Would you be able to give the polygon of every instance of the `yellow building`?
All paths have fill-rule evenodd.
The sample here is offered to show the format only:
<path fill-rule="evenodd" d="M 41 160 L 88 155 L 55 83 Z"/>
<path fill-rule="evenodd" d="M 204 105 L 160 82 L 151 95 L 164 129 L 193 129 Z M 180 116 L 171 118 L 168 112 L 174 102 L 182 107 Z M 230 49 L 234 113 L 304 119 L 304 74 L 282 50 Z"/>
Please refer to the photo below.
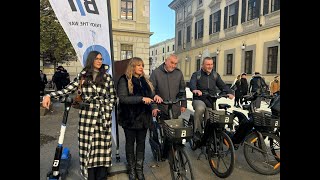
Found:
<path fill-rule="evenodd" d="M 117 61 L 127 59 L 135 56 L 143 59 L 145 66 L 145 73 L 149 75 L 149 51 L 150 37 L 152 34 L 150 31 L 150 0 L 110 0 L 111 7 L 112 25 L 113 44 L 114 60 Z M 57 64 L 63 66 L 69 73 L 72 79 L 83 69 L 79 61 L 69 61 L 68 64 Z M 52 68 L 44 71 L 50 78 L 54 72 Z M 40 61 L 40 69 L 42 65 Z"/>
<path fill-rule="evenodd" d="M 145 72 L 147 74 L 149 74 L 149 51 L 150 37 L 152 34 L 150 31 L 150 0 L 117 0 L 119 1 L 111 0 L 112 18 L 112 23 L 113 43 L 114 61 L 126 59 L 133 57 L 139 57 L 143 59 Z"/>
<path fill-rule="evenodd" d="M 246 72 L 249 81 L 254 72 L 260 72 L 265 79 L 267 83 L 273 80 L 274 75 L 280 75 L 280 0 L 173 0 L 168 6 L 174 10 L 176 15 L 175 22 L 175 41 L 176 47 L 175 52 L 178 56 L 180 60 L 179 67 L 182 71 L 187 82 L 189 81 L 193 72 L 201 68 L 202 58 L 209 56 L 213 58 L 215 63 L 215 69 L 226 83 L 232 83 L 237 75 Z"/>

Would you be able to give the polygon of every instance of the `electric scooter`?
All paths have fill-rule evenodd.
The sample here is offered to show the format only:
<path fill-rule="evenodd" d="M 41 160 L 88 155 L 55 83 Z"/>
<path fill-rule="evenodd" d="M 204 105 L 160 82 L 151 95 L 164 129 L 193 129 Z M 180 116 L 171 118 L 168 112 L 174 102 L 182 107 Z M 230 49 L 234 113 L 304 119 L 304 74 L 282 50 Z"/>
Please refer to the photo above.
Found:
<path fill-rule="evenodd" d="M 64 96 L 66 97 L 60 101 L 65 104 L 65 108 L 62 122 L 60 132 L 58 143 L 55 153 L 51 171 L 50 170 L 47 174 L 47 180 L 64 180 L 66 177 L 68 172 L 68 168 L 70 164 L 71 156 L 70 151 L 67 147 L 63 147 L 63 142 L 66 128 L 67 118 L 68 120 L 68 115 L 73 99 L 68 96 Z"/>

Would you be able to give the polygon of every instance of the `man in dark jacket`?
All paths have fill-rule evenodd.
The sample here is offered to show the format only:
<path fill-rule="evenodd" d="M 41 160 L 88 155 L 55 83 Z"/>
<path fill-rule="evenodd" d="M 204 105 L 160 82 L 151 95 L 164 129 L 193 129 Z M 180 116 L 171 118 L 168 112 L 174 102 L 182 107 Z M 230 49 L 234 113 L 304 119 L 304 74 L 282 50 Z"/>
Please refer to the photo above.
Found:
<path fill-rule="evenodd" d="M 169 100 L 174 101 L 180 97 L 186 97 L 185 87 L 186 87 L 183 75 L 181 71 L 176 67 L 178 63 L 178 57 L 174 54 L 172 54 L 165 60 L 166 61 L 153 71 L 150 77 L 150 80 L 154 86 L 155 92 L 154 100 L 157 104 L 156 108 L 152 110 L 152 114 L 155 118 L 160 111 L 160 120 L 166 120 L 170 119 L 168 113 L 168 105 L 160 104 L 165 100 Z M 185 99 L 179 103 L 174 104 L 172 108 L 173 114 L 173 118 L 178 118 L 182 112 L 186 112 L 187 103 Z M 168 150 L 169 146 L 167 141 L 165 139 L 164 144 L 164 153 L 162 157 L 166 159 L 168 155 Z"/>
<path fill-rule="evenodd" d="M 170 100 L 175 101 L 178 97 L 178 96 L 182 97 L 186 97 L 185 87 L 186 87 L 183 75 L 181 71 L 176 67 L 178 63 L 178 57 L 174 54 L 170 54 L 166 61 L 153 71 L 150 77 L 150 81 L 151 81 L 155 89 L 155 95 L 154 100 L 157 104 L 158 108 L 152 111 L 153 116 L 156 116 L 159 111 L 161 111 L 161 120 L 165 120 L 169 119 L 168 110 L 168 105 L 160 104 L 164 100 Z M 173 118 L 177 118 L 180 116 L 181 112 L 185 112 L 187 105 L 187 101 L 181 101 L 181 104 L 177 103 L 173 105 Z"/>
<path fill-rule="evenodd" d="M 206 120 L 209 116 L 207 111 L 205 114 L 205 111 L 206 107 L 212 107 L 212 103 L 208 96 L 203 96 L 203 93 L 216 94 L 217 92 L 217 88 L 218 88 L 222 91 L 227 93 L 230 100 L 234 98 L 233 91 L 224 83 L 219 74 L 213 71 L 213 59 L 210 57 L 205 57 L 203 60 L 202 64 L 201 73 L 201 77 L 197 79 L 198 71 L 194 72 L 191 77 L 190 82 L 190 91 L 194 94 L 193 96 L 193 100 L 192 104 L 195 111 L 194 114 L 194 120 L 195 124 L 194 128 L 195 136 L 199 136 L 201 134 L 199 134 L 201 126 L 201 121 L 204 114 Z M 216 73 L 217 77 L 215 79 L 214 73 Z"/>
<path fill-rule="evenodd" d="M 260 73 L 259 72 L 255 72 L 250 81 L 249 86 L 249 92 L 253 94 L 254 93 L 259 93 L 257 94 L 265 93 L 267 91 L 268 87 L 265 81 L 262 77 Z M 260 108 L 261 104 L 261 99 L 259 96 L 253 103 L 256 108 Z"/>

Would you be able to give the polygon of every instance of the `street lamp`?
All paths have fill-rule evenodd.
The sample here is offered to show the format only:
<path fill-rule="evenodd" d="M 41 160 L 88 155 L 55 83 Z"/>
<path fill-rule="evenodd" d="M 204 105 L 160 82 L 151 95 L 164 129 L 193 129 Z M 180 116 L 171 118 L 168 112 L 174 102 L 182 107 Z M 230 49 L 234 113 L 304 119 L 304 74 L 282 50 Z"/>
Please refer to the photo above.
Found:
<path fill-rule="evenodd" d="M 241 48 L 243 51 L 246 47 L 245 43 L 243 43 L 241 47 Z"/>

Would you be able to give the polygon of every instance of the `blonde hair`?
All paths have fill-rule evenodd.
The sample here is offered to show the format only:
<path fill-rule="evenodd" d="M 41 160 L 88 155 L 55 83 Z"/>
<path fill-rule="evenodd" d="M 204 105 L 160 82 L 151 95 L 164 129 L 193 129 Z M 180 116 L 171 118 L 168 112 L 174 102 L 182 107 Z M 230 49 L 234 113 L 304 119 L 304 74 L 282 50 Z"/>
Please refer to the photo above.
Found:
<path fill-rule="evenodd" d="M 132 77 L 134 73 L 134 68 L 138 65 L 142 64 L 143 68 L 144 67 L 144 63 L 142 59 L 138 57 L 132 57 L 128 63 L 125 75 L 128 80 L 128 89 L 130 94 L 133 94 L 133 88 Z M 144 70 L 140 76 L 140 77 L 144 77 L 152 92 L 154 92 L 154 88 L 152 84 L 149 80 L 149 79 L 145 77 L 145 75 Z"/>

